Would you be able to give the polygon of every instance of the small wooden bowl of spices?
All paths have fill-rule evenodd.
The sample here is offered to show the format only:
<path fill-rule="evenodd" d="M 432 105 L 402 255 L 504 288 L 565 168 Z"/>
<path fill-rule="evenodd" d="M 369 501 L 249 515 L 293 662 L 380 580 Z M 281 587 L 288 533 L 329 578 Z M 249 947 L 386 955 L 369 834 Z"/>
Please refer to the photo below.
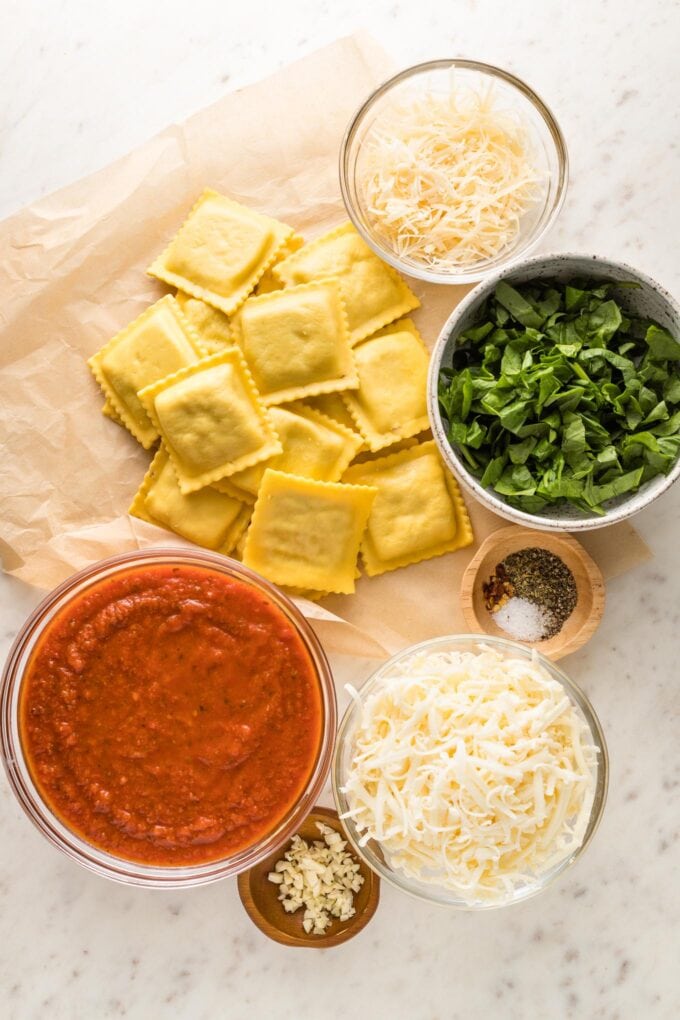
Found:
<path fill-rule="evenodd" d="M 535 648 L 554 661 L 575 651 L 589 640 L 599 625 L 604 610 L 605 590 L 601 571 L 579 542 L 569 535 L 550 533 L 511 525 L 494 532 L 483 542 L 464 573 L 461 586 L 461 603 L 466 622 L 475 632 L 513 639 Z"/>
<path fill-rule="evenodd" d="M 263 933 L 276 942 L 287 946 L 311 948 L 330 948 L 353 938 L 369 923 L 379 904 L 380 879 L 352 850 L 336 811 L 316 806 L 289 842 L 250 870 L 238 876 L 239 896 L 250 918 Z"/>

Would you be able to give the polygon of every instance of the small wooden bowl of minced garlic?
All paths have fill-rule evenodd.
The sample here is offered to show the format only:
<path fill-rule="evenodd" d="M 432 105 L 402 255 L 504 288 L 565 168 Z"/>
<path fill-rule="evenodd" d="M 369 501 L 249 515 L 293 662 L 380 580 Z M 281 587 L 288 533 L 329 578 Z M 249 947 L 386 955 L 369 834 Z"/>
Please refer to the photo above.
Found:
<path fill-rule="evenodd" d="M 347 941 L 359 933 L 373 917 L 379 903 L 380 879 L 352 850 L 336 810 L 316 806 L 291 840 L 249 871 L 238 875 L 239 896 L 250 918 L 266 936 L 283 945 L 308 948 L 329 948 Z"/>
<path fill-rule="evenodd" d="M 461 606 L 468 626 L 475 632 L 513 639 L 536 648 L 549 659 L 556 660 L 577 650 L 590 639 L 599 625 L 604 611 L 605 589 L 601 571 L 579 542 L 567 534 L 555 534 L 511 525 L 495 531 L 483 542 L 464 573 L 461 584 Z"/>

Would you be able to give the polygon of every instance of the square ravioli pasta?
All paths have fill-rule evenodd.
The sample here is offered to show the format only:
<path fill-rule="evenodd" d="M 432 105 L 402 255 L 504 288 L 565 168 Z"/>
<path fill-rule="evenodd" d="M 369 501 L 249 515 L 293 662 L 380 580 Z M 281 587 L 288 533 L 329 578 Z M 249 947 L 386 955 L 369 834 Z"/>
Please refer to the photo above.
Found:
<path fill-rule="evenodd" d="M 125 427 L 121 418 L 107 397 L 101 409 L 103 415 L 120 426 Z"/>
<path fill-rule="evenodd" d="M 254 289 L 267 268 L 272 264 L 281 248 L 293 235 L 293 228 L 246 207 L 210 189 L 206 189 L 193 207 L 183 225 L 163 253 L 156 259 L 148 270 L 149 274 L 182 291 L 203 300 L 228 315 L 232 314 Z"/>
<path fill-rule="evenodd" d="M 206 355 L 217 353 L 234 345 L 229 320 L 224 313 L 214 308 L 202 300 L 194 297 L 181 291 L 177 291 L 175 298 L 185 317 L 194 330 Z"/>
<path fill-rule="evenodd" d="M 140 397 L 160 435 L 178 475 L 180 491 L 187 494 L 280 452 L 281 446 L 266 411 L 260 400 L 240 351 L 235 348 L 204 359 L 164 379 L 140 392 Z"/>
<path fill-rule="evenodd" d="M 356 387 L 358 380 L 350 347 L 344 307 L 337 282 L 328 280 L 292 287 L 249 299 L 242 307 L 234 323 L 235 337 L 246 359 L 263 402 L 267 404 L 284 403 L 307 395 Z"/>
<path fill-rule="evenodd" d="M 243 503 L 210 487 L 188 494 L 183 494 L 180 490 L 176 474 L 165 449 L 160 446 L 135 497 L 129 511 L 131 515 L 160 527 L 170 530 L 184 538 L 206 548 L 226 554 L 231 553 L 246 527 L 250 518 L 250 508 Z"/>
<path fill-rule="evenodd" d="M 89 359 L 88 363 L 106 398 L 103 412 L 114 420 L 119 420 L 147 450 L 158 439 L 158 432 L 138 396 L 140 390 L 177 371 L 198 361 L 203 353 L 197 336 L 183 315 L 177 302 L 172 296 L 168 295 L 148 308 L 122 331 L 117 334 L 99 351 Z"/>
<path fill-rule="evenodd" d="M 342 394 L 342 398 L 371 451 L 377 451 L 398 441 L 418 434 L 429 428 L 426 397 L 429 354 L 414 324 L 407 319 L 392 325 L 361 343 L 353 351 L 359 379 L 359 389 Z"/>
<path fill-rule="evenodd" d="M 371 487 L 314 481 L 268 469 L 264 473 L 250 528 L 247 533 L 243 553 L 243 563 L 275 583 L 290 588 L 347 594 L 354 593 L 358 550 L 377 489 Z"/>
<path fill-rule="evenodd" d="M 280 280 L 275 277 L 273 271 L 276 265 L 304 245 L 304 238 L 300 235 L 296 233 L 288 238 L 282 247 L 278 251 L 272 264 L 265 272 L 260 279 L 255 289 L 255 294 L 259 296 L 273 291 L 282 289 L 283 285 Z"/>
<path fill-rule="evenodd" d="M 447 472 L 441 461 L 434 442 L 430 441 L 382 458 L 350 467 L 343 477 L 343 481 L 377 487 L 377 493 L 360 550 L 367 575 L 373 576 L 452 551 L 471 544 L 473 536 L 466 507 L 455 479 Z"/>
<path fill-rule="evenodd" d="M 282 452 L 261 463 L 237 473 L 215 484 L 218 489 L 238 495 L 238 489 L 244 490 L 245 498 L 256 496 L 265 470 L 271 468 L 284 472 L 323 481 L 338 481 L 362 444 L 361 436 L 311 408 L 296 403 L 285 407 L 272 406 L 269 410 L 269 416 L 282 446 Z"/>
<path fill-rule="evenodd" d="M 361 448 L 365 445 L 364 439 L 356 430 L 356 424 L 338 392 L 317 395 L 313 397 L 304 399 L 305 405 L 319 411 L 326 416 L 341 424 L 358 435 L 361 441 Z"/>
<path fill-rule="evenodd" d="M 297 252 L 275 265 L 272 272 L 286 287 L 332 276 L 338 279 L 347 312 L 351 345 L 355 344 L 388 323 L 393 321 L 419 306 L 420 302 L 397 273 L 379 259 L 363 241 L 350 222 L 301 247 Z"/>

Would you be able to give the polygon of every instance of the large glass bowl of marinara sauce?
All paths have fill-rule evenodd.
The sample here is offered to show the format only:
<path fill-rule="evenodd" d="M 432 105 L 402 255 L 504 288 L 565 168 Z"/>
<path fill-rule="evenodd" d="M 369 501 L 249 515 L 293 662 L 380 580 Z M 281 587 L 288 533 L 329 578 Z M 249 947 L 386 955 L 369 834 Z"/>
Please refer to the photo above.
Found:
<path fill-rule="evenodd" d="M 234 560 L 208 552 L 156 549 L 112 557 L 77 573 L 46 597 L 26 622 L 9 655 L 2 679 L 1 748 L 10 785 L 26 813 L 47 839 L 76 862 L 101 875 L 127 884 L 171 888 L 204 884 L 248 869 L 290 838 L 313 807 L 329 771 L 336 723 L 335 691 L 329 665 L 314 632 L 294 604 L 272 585 Z"/>

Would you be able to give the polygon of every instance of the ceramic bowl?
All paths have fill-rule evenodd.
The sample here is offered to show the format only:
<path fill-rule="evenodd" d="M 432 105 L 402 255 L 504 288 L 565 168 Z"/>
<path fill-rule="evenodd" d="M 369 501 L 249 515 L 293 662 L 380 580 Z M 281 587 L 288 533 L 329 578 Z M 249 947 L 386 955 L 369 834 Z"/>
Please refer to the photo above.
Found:
<path fill-rule="evenodd" d="M 642 510 L 670 487 L 680 474 L 680 457 L 667 475 L 660 475 L 647 482 L 636 493 L 624 495 L 607 502 L 604 515 L 588 514 L 568 505 L 545 509 L 535 514 L 513 508 L 493 490 L 483 487 L 448 441 L 438 403 L 438 382 L 441 366 L 450 366 L 458 336 L 472 325 L 480 308 L 501 279 L 515 286 L 529 281 L 552 278 L 563 281 L 579 277 L 594 281 L 634 282 L 639 286 L 615 291 L 614 296 L 626 310 L 658 322 L 676 337 L 680 337 L 680 305 L 659 283 L 633 267 L 600 256 L 566 253 L 537 256 L 526 260 L 509 269 L 500 271 L 476 287 L 456 306 L 441 331 L 432 353 L 428 382 L 428 409 L 433 435 L 444 460 L 466 489 L 488 509 L 513 522 L 542 530 L 579 532 L 603 527 L 630 517 Z"/>

